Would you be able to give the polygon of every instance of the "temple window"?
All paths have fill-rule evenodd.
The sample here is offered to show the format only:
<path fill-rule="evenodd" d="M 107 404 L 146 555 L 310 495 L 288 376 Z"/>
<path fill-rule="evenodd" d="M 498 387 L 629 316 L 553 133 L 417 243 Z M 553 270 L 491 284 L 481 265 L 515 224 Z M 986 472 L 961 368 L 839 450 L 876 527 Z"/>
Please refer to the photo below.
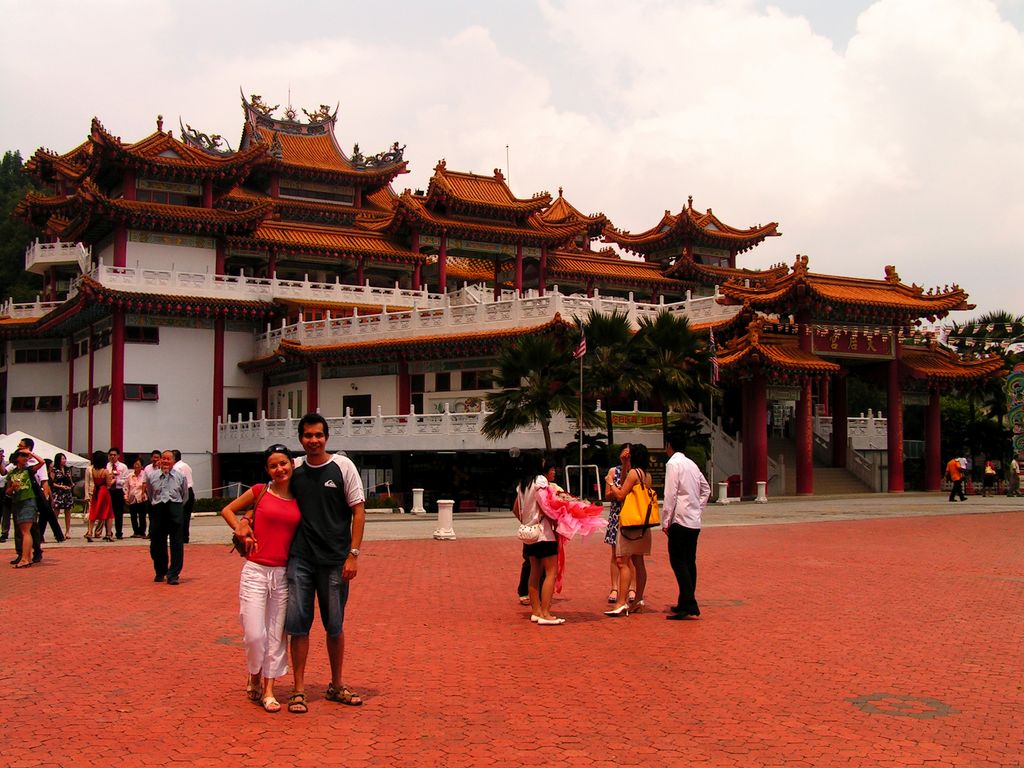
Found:
<path fill-rule="evenodd" d="M 154 384 L 124 384 L 124 401 L 154 401 L 158 400 L 158 385 Z"/>
<path fill-rule="evenodd" d="M 138 179 L 136 186 L 136 200 L 146 202 L 160 204 L 196 207 L 202 207 L 202 190 L 200 184 L 173 182 L 151 179 Z"/>
<path fill-rule="evenodd" d="M 353 205 L 355 200 L 355 188 L 351 186 L 339 186 L 306 182 L 299 182 L 292 180 L 281 180 L 279 193 L 280 197 L 332 203 L 342 205 Z"/>
<path fill-rule="evenodd" d="M 37 410 L 44 412 L 58 412 L 62 410 L 63 403 L 63 399 L 61 395 L 56 395 L 52 396 L 40 396 L 38 399 Z"/>
<path fill-rule="evenodd" d="M 159 328 L 154 326 L 131 326 L 125 325 L 125 342 L 130 343 L 153 344 L 159 344 Z"/>
<path fill-rule="evenodd" d="M 59 348 L 37 348 L 33 349 L 16 349 L 14 353 L 14 361 L 16 364 L 37 363 L 57 363 L 62 362 L 62 350 Z"/>
<path fill-rule="evenodd" d="M 461 390 L 481 390 L 493 388 L 493 372 L 490 370 L 469 370 L 461 372 Z"/>
<path fill-rule="evenodd" d="M 34 411 L 36 408 L 36 401 L 35 397 L 22 396 L 20 397 L 12 397 L 10 408 L 11 412 L 23 412 Z"/>
<path fill-rule="evenodd" d="M 451 373 L 435 373 L 435 386 L 434 388 L 436 392 L 446 392 L 451 391 Z"/>

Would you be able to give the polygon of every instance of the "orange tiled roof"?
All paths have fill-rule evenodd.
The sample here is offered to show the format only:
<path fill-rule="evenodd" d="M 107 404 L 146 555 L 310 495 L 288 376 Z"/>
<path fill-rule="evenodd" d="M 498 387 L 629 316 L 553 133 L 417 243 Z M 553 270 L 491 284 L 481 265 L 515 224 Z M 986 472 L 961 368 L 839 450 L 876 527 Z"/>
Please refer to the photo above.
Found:
<path fill-rule="evenodd" d="M 557 198 L 544 210 L 540 214 L 541 219 L 549 224 L 576 223 L 586 225 L 589 236 L 596 237 L 600 235 L 604 228 L 610 224 L 608 218 L 602 213 L 586 215 L 581 212 L 566 200 L 563 195 L 563 189 L 559 188 Z"/>
<path fill-rule="evenodd" d="M 709 209 L 702 214 L 693 209 L 691 199 L 678 215 L 666 210 L 660 222 L 647 231 L 635 234 L 607 227 L 604 232 L 606 239 L 632 251 L 643 254 L 647 254 L 678 244 L 689 243 L 732 250 L 739 253 L 754 247 L 768 237 L 781 235 L 776 222 L 744 229 L 735 228 L 723 222 Z"/>
<path fill-rule="evenodd" d="M 780 305 L 793 306 L 796 294 L 809 295 L 833 307 L 839 305 L 907 314 L 917 317 L 928 315 L 942 316 L 952 310 L 964 310 L 974 308 L 967 301 L 967 294 L 957 286 L 926 292 L 920 286 L 903 284 L 893 267 L 886 267 L 886 278 L 881 280 L 828 275 L 809 272 L 807 256 L 800 256 L 788 274 L 766 285 L 745 285 L 741 279 L 731 280 L 722 285 L 721 292 L 730 303 L 749 303 L 752 307 L 764 309 Z"/>
<path fill-rule="evenodd" d="M 282 221 L 265 221 L 253 232 L 252 239 L 267 244 L 283 246 L 292 250 L 325 252 L 332 255 L 365 255 L 384 260 L 414 262 L 423 258 L 394 243 L 378 233 Z"/>
<path fill-rule="evenodd" d="M 454 218 L 437 213 L 424 204 L 424 200 L 406 191 L 400 196 L 395 218 L 388 227 L 393 231 L 405 220 L 417 225 L 420 231 L 431 234 L 445 232 L 450 236 L 463 236 L 488 242 L 521 242 L 527 245 L 556 245 L 573 239 L 580 229 L 579 225 L 572 224 L 550 225 L 543 222 L 537 214 L 527 216 L 522 226 L 507 224 L 473 221 Z"/>
<path fill-rule="evenodd" d="M 995 355 L 969 360 L 961 359 L 956 353 L 932 343 L 926 346 L 903 345 L 901 349 L 901 364 L 913 377 L 939 382 L 965 381 L 993 375 L 1003 368 L 1003 360 Z"/>
<path fill-rule="evenodd" d="M 350 361 L 364 363 L 399 359 L 412 360 L 433 359 L 451 354 L 453 348 L 462 356 L 495 353 L 506 341 L 523 335 L 558 331 L 569 327 L 557 313 L 549 322 L 536 326 L 514 329 L 482 331 L 471 333 L 370 341 L 324 346 L 309 346 L 285 339 L 271 355 L 239 363 L 239 367 L 247 372 L 262 371 L 293 365 L 298 362 L 305 364 L 308 360 Z"/>
<path fill-rule="evenodd" d="M 67 179 L 72 180 L 79 178 L 86 171 L 92 151 L 92 143 L 87 139 L 71 151 L 61 154 L 42 148 L 37 149 L 25 164 L 25 171 L 39 180 L 46 182 L 46 176 L 51 172 L 62 176 Z"/>
<path fill-rule="evenodd" d="M 664 276 L 660 265 L 642 261 L 632 261 L 613 256 L 556 251 L 549 255 L 547 265 L 549 277 L 567 276 L 575 279 L 591 277 L 616 282 L 681 286 L 680 281 Z"/>
<path fill-rule="evenodd" d="M 801 349 L 797 335 L 766 332 L 762 319 L 755 319 L 749 325 L 745 334 L 730 341 L 719 350 L 718 363 L 723 370 L 738 369 L 750 365 L 764 370 L 817 375 L 838 372 L 842 369 L 838 364 L 823 359 L 812 353 Z"/>
<path fill-rule="evenodd" d="M 446 163 L 443 159 L 435 167 L 435 172 L 429 183 L 425 200 L 428 206 L 432 207 L 439 203 L 449 206 L 453 204 L 518 214 L 538 213 L 552 201 L 548 193 L 540 193 L 529 199 L 516 198 L 511 192 L 500 170 L 496 169 L 492 176 L 488 176 L 447 170 Z"/>

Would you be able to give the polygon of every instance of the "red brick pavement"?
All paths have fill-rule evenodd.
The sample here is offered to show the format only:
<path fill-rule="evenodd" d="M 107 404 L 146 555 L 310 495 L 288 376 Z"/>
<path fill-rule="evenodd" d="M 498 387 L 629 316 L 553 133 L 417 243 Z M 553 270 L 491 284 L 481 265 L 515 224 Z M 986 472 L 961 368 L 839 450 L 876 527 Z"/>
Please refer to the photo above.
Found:
<path fill-rule="evenodd" d="M 0 693 L 1 763 L 10 766 L 254 766 L 310 764 L 358 766 L 704 765 L 719 766 L 1021 766 L 1024 747 L 1023 514 L 1002 514 L 708 529 L 701 535 L 699 556 L 702 621 L 666 622 L 662 611 L 674 598 L 661 534 L 650 564 L 649 601 L 658 611 L 614 621 L 603 617 L 608 549 L 596 539 L 570 544 L 565 594 L 555 605 L 566 626 L 534 627 L 513 595 L 520 549 L 512 539 L 371 542 L 366 546 L 349 608 L 347 682 L 367 697 L 361 710 L 324 701 L 327 663 L 322 637 L 314 633 L 309 672 L 310 714 L 268 714 L 243 699 L 244 669 L 235 607 L 239 560 L 220 546 L 191 545 L 180 587 L 154 584 L 145 548 L 124 546 L 99 549 L 50 547 L 43 564 L 25 571 L 0 568 L 0 610 L 7 650 Z"/>

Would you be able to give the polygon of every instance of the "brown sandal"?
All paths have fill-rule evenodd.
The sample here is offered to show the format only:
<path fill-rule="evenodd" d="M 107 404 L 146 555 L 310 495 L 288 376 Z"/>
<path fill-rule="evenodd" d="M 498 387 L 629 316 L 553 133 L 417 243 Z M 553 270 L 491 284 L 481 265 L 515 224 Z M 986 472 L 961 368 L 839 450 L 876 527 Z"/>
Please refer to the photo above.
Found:
<path fill-rule="evenodd" d="M 325 696 L 327 700 L 343 704 L 349 706 L 361 706 L 363 702 L 362 698 L 348 687 L 343 685 L 340 689 L 336 688 L 332 682 L 328 687 Z"/>
<path fill-rule="evenodd" d="M 287 707 L 289 713 L 300 714 L 308 713 L 308 707 L 306 703 L 306 698 L 304 692 L 294 692 L 289 698 Z"/>

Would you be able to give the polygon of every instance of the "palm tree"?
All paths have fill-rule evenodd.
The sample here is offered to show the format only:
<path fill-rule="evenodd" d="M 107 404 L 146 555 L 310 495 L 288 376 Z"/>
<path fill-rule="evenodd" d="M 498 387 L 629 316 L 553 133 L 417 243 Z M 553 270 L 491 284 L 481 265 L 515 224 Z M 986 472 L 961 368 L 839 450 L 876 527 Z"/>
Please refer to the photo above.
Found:
<path fill-rule="evenodd" d="M 575 419 L 579 412 L 578 394 L 572 356 L 565 338 L 546 335 L 521 336 L 499 352 L 497 383 L 503 390 L 487 394 L 488 412 L 481 430 L 486 438 L 495 440 L 507 437 L 517 430 L 539 423 L 543 432 L 546 451 L 551 449 L 550 424 L 553 414 L 561 412 Z"/>
<path fill-rule="evenodd" d="M 652 319 L 645 317 L 641 319 L 637 339 L 642 355 L 643 365 L 651 390 L 651 395 L 661 408 L 663 437 L 667 436 L 668 426 L 668 411 L 670 407 L 691 412 L 702 387 L 698 373 L 708 365 L 709 355 L 706 344 L 692 330 L 686 317 L 662 310 Z"/>
<path fill-rule="evenodd" d="M 651 391 L 650 382 L 645 378 L 640 360 L 639 349 L 627 317 L 617 311 L 608 316 L 592 308 L 582 325 L 587 339 L 587 354 L 584 360 L 584 385 L 586 393 L 600 399 L 603 407 L 608 445 L 613 445 L 612 408 L 615 400 L 623 397 L 638 398 L 647 397 Z"/>

